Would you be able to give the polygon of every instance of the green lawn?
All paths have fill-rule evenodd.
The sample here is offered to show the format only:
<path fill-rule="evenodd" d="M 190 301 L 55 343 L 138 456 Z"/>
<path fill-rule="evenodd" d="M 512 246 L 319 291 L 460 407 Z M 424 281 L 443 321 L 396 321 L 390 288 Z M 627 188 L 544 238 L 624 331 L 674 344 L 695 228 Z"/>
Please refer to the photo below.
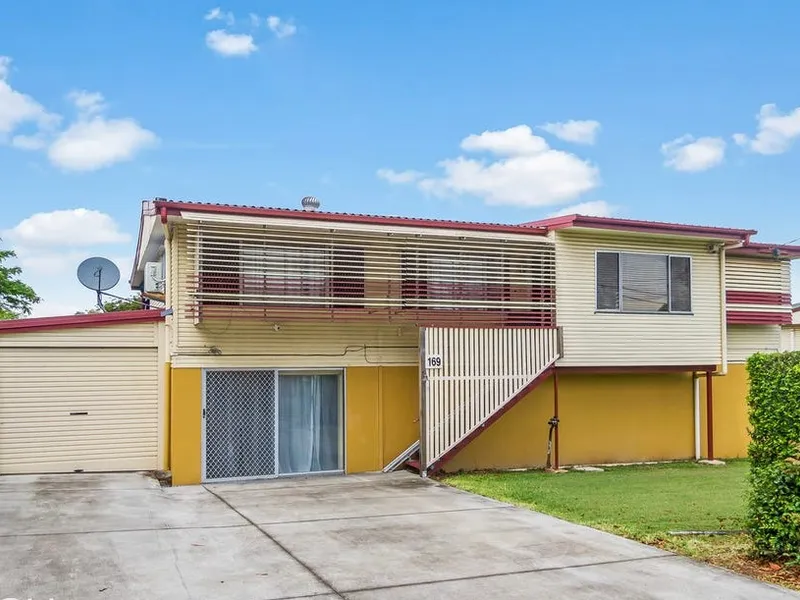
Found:
<path fill-rule="evenodd" d="M 538 471 L 459 474 L 446 477 L 446 483 L 461 489 L 644 541 L 665 536 L 669 530 L 700 530 L 743 529 L 748 462 L 741 459 L 718 467 L 684 463 L 664 464 L 648 466 L 609 467 L 603 472 L 571 472 L 555 474 Z"/>

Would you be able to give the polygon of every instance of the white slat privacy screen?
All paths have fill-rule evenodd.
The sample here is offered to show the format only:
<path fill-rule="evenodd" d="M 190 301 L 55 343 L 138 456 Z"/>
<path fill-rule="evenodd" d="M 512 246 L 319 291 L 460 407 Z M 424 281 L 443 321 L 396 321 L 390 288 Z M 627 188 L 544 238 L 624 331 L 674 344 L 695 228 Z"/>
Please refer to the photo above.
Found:
<path fill-rule="evenodd" d="M 315 227 L 194 222 L 186 224 L 189 302 L 181 308 L 185 315 L 197 320 L 214 316 L 330 320 L 372 320 L 429 324 L 451 323 L 467 326 L 531 327 L 555 325 L 555 251 L 551 241 L 538 235 L 519 234 L 494 237 L 469 235 L 416 234 L 374 231 L 354 231 Z"/>
<path fill-rule="evenodd" d="M 422 330 L 423 354 L 440 360 L 423 363 L 423 460 L 425 468 L 429 468 L 503 407 L 559 358 L 559 332 L 557 328 L 513 328 L 509 329 L 447 328 L 433 327 Z"/>

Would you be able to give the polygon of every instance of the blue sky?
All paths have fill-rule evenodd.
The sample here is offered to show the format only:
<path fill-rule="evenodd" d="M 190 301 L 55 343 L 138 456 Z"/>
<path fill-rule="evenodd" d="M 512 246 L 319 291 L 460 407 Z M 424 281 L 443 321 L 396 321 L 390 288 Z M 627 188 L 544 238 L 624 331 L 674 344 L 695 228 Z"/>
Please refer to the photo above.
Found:
<path fill-rule="evenodd" d="M 25 0 L 5 3 L 0 30 L 0 108 L 0 227 L 5 245 L 17 249 L 27 279 L 45 299 L 36 314 L 69 312 L 91 305 L 93 298 L 73 281 L 78 260 L 99 253 L 129 268 L 142 199 L 158 196 L 202 201 L 297 207 L 303 194 L 319 196 L 323 209 L 506 222 L 532 221 L 581 204 L 583 210 L 624 217 L 756 228 L 764 241 L 783 242 L 800 237 L 800 63 L 800 4 L 787 0 L 761 5 L 747 1 L 600 2 L 405 2 L 233 1 L 225 3 Z M 795 297 L 800 300 L 800 282 L 795 278 Z"/>

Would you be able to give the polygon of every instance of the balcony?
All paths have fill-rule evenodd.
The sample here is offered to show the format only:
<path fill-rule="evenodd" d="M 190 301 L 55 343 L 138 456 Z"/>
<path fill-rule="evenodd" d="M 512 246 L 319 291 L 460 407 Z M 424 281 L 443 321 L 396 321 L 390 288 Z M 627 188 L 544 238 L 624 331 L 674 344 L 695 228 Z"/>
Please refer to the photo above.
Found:
<path fill-rule="evenodd" d="M 195 221 L 187 224 L 183 233 L 186 261 L 181 273 L 189 302 L 181 308 L 186 316 L 195 320 L 240 318 L 269 320 L 358 321 L 457 327 L 551 327 L 555 325 L 555 257 L 553 244 L 542 236 L 472 232 L 403 233 L 402 228 L 357 230 L 301 225 L 267 225 Z"/>

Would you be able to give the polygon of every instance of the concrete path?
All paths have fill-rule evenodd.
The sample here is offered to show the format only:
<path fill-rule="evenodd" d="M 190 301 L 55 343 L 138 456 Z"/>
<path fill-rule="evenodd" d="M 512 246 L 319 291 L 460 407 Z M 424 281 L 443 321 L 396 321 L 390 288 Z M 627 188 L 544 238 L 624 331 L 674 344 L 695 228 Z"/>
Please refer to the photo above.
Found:
<path fill-rule="evenodd" d="M 454 490 L 405 473 L 386 475 L 314 478 L 162 489 L 156 482 L 138 474 L 92 474 L 0 477 L 0 598 L 107 599 L 288 599 L 292 598 L 405 599 L 607 599 L 754 599 L 800 598 L 795 594 L 611 535 Z"/>

